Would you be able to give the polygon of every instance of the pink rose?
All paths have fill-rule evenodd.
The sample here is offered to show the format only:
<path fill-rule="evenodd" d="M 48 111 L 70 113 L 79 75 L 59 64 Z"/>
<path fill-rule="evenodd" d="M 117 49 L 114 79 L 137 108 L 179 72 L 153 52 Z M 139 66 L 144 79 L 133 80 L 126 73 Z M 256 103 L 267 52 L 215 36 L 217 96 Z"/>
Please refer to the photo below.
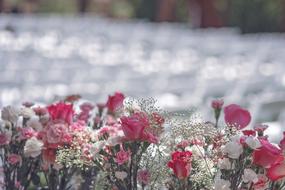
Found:
<path fill-rule="evenodd" d="M 118 92 L 116 92 L 113 96 L 109 96 L 108 100 L 106 104 L 107 107 L 110 112 L 114 112 L 123 105 L 123 101 L 125 97 L 122 93 Z"/>
<path fill-rule="evenodd" d="M 15 165 L 16 164 L 20 162 L 21 160 L 21 156 L 16 154 L 10 154 L 7 159 L 9 164 Z"/>
<path fill-rule="evenodd" d="M 146 185 L 150 182 L 150 178 L 151 176 L 148 170 L 139 170 L 137 176 L 138 181 L 142 184 L 145 185 Z"/>
<path fill-rule="evenodd" d="M 149 124 L 148 119 L 146 114 L 142 112 L 138 112 L 140 113 L 135 113 L 132 115 L 128 117 L 125 116 L 121 118 L 122 129 L 127 139 L 133 140 L 137 140 L 142 138 L 144 134 L 144 129 L 149 126 Z"/>
<path fill-rule="evenodd" d="M 6 133 L 0 133 L 0 146 L 3 145 L 8 145 L 10 143 L 11 139 L 10 135 L 9 135 Z"/>
<path fill-rule="evenodd" d="M 224 109 L 225 120 L 228 125 L 238 127 L 236 128 L 242 129 L 246 127 L 250 122 L 251 120 L 251 116 L 249 112 L 247 110 L 243 109 L 239 106 L 235 104 L 233 104 L 226 106 Z"/>
<path fill-rule="evenodd" d="M 212 108 L 215 109 L 220 109 L 218 110 L 222 109 L 222 107 L 224 103 L 225 102 L 221 99 L 215 99 L 217 100 L 213 100 L 211 104 Z"/>
<path fill-rule="evenodd" d="M 128 162 L 131 154 L 130 152 L 126 151 L 123 149 L 121 149 L 116 155 L 115 162 L 119 165 L 121 165 L 125 163 L 126 162 Z"/>
<path fill-rule="evenodd" d="M 67 136 L 68 130 L 68 126 L 64 123 L 56 123 L 47 126 L 46 136 L 47 140 L 48 143 L 57 144 L 62 142 L 66 134 Z"/>
<path fill-rule="evenodd" d="M 267 169 L 267 174 L 266 174 L 268 178 L 272 181 L 275 181 L 285 177 L 285 166 L 284 157 L 281 157 L 280 160 L 280 162 L 278 162 L 271 166 L 271 167 Z"/>
<path fill-rule="evenodd" d="M 68 104 L 61 102 L 59 102 L 59 103 L 51 105 L 47 107 L 49 114 L 52 120 L 60 120 L 64 121 L 69 124 L 72 122 L 73 118 L 74 111 L 73 108 L 72 104 Z"/>
<path fill-rule="evenodd" d="M 270 166 L 274 164 L 280 159 L 281 151 L 281 150 L 276 147 L 266 140 L 262 139 L 259 139 L 261 144 L 261 147 L 253 151 L 253 163 L 259 166 L 261 166 L 265 168 L 269 168 Z"/>

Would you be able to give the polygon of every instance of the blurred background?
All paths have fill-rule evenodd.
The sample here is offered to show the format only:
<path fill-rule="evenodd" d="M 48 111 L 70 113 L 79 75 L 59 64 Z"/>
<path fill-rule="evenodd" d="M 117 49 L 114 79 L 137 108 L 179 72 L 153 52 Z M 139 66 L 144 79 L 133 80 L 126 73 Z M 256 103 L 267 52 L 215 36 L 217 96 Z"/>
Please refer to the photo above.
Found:
<path fill-rule="evenodd" d="M 182 111 L 194 106 L 204 115 L 205 119 L 213 119 L 209 103 L 215 98 L 223 98 L 226 104 L 236 103 L 248 108 L 251 112 L 253 117 L 252 123 L 261 122 L 270 124 L 270 134 L 275 138 L 281 138 L 285 123 L 285 37 L 283 33 L 285 29 L 285 0 L 125 0 L 0 0 L 0 105 L 19 104 L 23 101 L 50 102 L 55 98 L 71 94 L 81 94 L 83 98 L 97 102 L 105 102 L 107 95 L 119 90 L 127 95 L 137 97 L 155 97 L 162 107 L 175 111 Z"/>

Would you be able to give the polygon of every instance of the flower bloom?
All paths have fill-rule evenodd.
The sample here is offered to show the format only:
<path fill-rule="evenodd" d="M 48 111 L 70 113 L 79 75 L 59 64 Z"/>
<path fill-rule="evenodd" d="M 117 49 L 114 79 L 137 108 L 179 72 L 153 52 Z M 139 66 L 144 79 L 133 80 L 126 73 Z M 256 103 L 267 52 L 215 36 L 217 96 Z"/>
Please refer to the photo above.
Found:
<path fill-rule="evenodd" d="M 115 173 L 115 177 L 123 181 L 127 176 L 128 174 L 124 171 L 116 171 Z"/>
<path fill-rule="evenodd" d="M 9 135 L 6 133 L 0 133 L 0 146 L 3 145 L 8 145 L 10 143 L 11 139 L 10 135 Z"/>
<path fill-rule="evenodd" d="M 229 142 L 225 145 L 223 149 L 224 153 L 226 153 L 228 156 L 229 157 L 233 159 L 238 159 L 241 154 L 242 154 L 243 150 L 243 148 L 241 144 L 235 141 L 231 141 Z"/>
<path fill-rule="evenodd" d="M 123 105 L 123 100 L 124 102 L 125 97 L 122 93 L 118 92 L 114 92 L 116 93 L 112 96 L 109 96 L 108 100 L 106 104 L 107 107 L 110 112 L 114 112 L 120 107 Z"/>
<path fill-rule="evenodd" d="M 190 175 L 191 167 L 191 162 L 192 152 L 188 151 L 180 152 L 181 151 L 176 151 L 172 153 L 172 160 L 168 162 L 168 167 L 172 169 L 177 178 L 181 179 L 185 179 L 186 178 Z"/>
<path fill-rule="evenodd" d="M 230 186 L 231 186 L 230 182 L 227 180 L 222 179 L 218 178 L 219 179 L 215 179 L 214 189 L 217 190 L 230 190 Z"/>
<path fill-rule="evenodd" d="M 267 170 L 267 174 L 266 174 L 268 178 L 272 181 L 275 181 L 285 177 L 285 165 L 284 156 L 280 156 L 279 160 L 269 168 Z"/>
<path fill-rule="evenodd" d="M 145 185 L 147 185 L 149 183 L 151 175 L 150 175 L 149 171 L 145 169 L 146 170 L 139 170 L 137 176 L 138 181 L 142 184 Z"/>
<path fill-rule="evenodd" d="M 244 183 L 253 182 L 253 183 L 257 183 L 258 181 L 258 177 L 256 173 L 251 169 L 246 168 L 245 170 L 244 168 L 244 173 L 242 177 Z"/>
<path fill-rule="evenodd" d="M 251 121 L 251 117 L 250 113 L 246 110 L 235 104 L 233 104 L 226 106 L 224 109 L 225 121 L 228 125 L 238 127 L 236 128 L 242 129 L 246 127 L 250 122 Z"/>
<path fill-rule="evenodd" d="M 260 148 L 261 146 L 261 144 L 258 138 L 251 136 L 250 136 L 246 138 L 245 142 L 250 148 L 255 150 L 256 149 Z"/>
<path fill-rule="evenodd" d="M 29 157 L 29 156 L 34 158 L 40 155 L 41 153 L 41 151 L 43 147 L 43 142 L 39 140 L 35 137 L 31 137 L 33 138 L 28 139 L 25 144 L 24 149 L 24 154 Z"/>
<path fill-rule="evenodd" d="M 16 123 L 18 119 L 19 114 L 19 110 L 17 108 L 10 106 L 6 106 L 8 107 L 4 107 L 2 110 L 1 115 L 2 119 L 8 121 L 12 123 Z"/>
<path fill-rule="evenodd" d="M 60 123 L 51 124 L 47 126 L 46 137 L 47 142 L 53 144 L 57 144 L 63 142 L 63 138 L 67 136 L 68 132 L 68 126 L 64 123 L 62 123 L 58 122 Z"/>
<path fill-rule="evenodd" d="M 51 105 L 47 107 L 49 114 L 52 120 L 60 120 L 64 121 L 69 124 L 72 122 L 74 112 L 72 104 L 68 104 L 61 102 L 59 102 L 59 103 Z"/>
<path fill-rule="evenodd" d="M 228 170 L 232 169 L 232 165 L 229 158 L 224 158 L 220 160 L 219 159 L 218 165 L 219 169 Z"/>
<path fill-rule="evenodd" d="M 268 178 L 263 174 L 259 174 L 258 177 L 258 181 L 256 183 L 255 182 L 253 186 L 254 190 L 264 190 L 268 188 Z"/>
<path fill-rule="evenodd" d="M 21 156 L 17 154 L 10 154 L 7 159 L 8 163 L 12 165 L 14 165 L 20 162 L 21 160 Z"/>
<path fill-rule="evenodd" d="M 130 152 L 126 151 L 122 149 L 116 154 L 115 162 L 119 165 L 125 164 L 124 163 L 129 161 L 130 156 Z"/>
<path fill-rule="evenodd" d="M 215 109 L 219 109 L 219 111 L 222 107 L 224 103 L 225 102 L 221 99 L 215 99 L 217 100 L 213 100 L 211 103 L 212 108 Z"/>
<path fill-rule="evenodd" d="M 273 164 L 280 159 L 281 150 L 266 140 L 262 139 L 260 139 L 261 147 L 258 149 L 254 150 L 253 155 L 253 163 L 259 166 L 261 166 L 265 168 L 268 168 Z"/>
<path fill-rule="evenodd" d="M 20 135 L 21 139 L 28 139 L 34 136 L 36 136 L 36 132 L 32 129 L 34 128 L 28 127 L 23 127 L 25 128 L 21 128 L 21 137 Z"/>
<path fill-rule="evenodd" d="M 149 126 L 149 124 L 148 119 L 146 114 L 142 112 L 138 112 L 140 113 L 135 113 L 132 115 L 128 117 L 125 116 L 121 118 L 122 129 L 127 139 L 134 140 L 138 140 L 143 138 L 144 133 L 144 129 Z"/>

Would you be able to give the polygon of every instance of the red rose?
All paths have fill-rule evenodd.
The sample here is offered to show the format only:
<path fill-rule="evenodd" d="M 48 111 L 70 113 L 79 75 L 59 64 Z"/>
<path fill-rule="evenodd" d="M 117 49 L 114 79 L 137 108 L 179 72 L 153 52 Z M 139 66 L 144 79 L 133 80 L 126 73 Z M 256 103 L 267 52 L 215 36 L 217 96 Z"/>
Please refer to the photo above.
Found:
<path fill-rule="evenodd" d="M 261 166 L 265 168 L 269 168 L 270 166 L 274 164 L 280 159 L 281 151 L 281 150 L 276 147 L 266 140 L 262 139 L 260 139 L 260 142 L 262 146 L 258 149 L 254 150 L 253 155 L 253 163 L 259 166 Z"/>
<path fill-rule="evenodd" d="M 72 122 L 74 112 L 72 104 L 68 104 L 61 102 L 59 102 L 59 103 L 51 105 L 47 107 L 49 114 L 52 120 L 62 120 L 69 124 L 73 123 Z"/>
<path fill-rule="evenodd" d="M 122 106 L 123 102 L 123 101 L 125 97 L 122 93 L 118 92 L 116 92 L 113 96 L 109 96 L 108 100 L 106 104 L 107 107 L 110 112 L 115 112 L 118 108 Z"/>
<path fill-rule="evenodd" d="M 172 169 L 174 173 L 179 179 L 183 179 L 187 178 L 190 174 L 191 168 L 191 160 L 192 152 L 188 151 L 180 152 L 181 151 L 177 151 L 173 153 L 172 154 L 172 160 L 168 162 L 168 167 Z"/>
<path fill-rule="evenodd" d="M 228 125 L 238 127 L 236 128 L 242 129 L 246 127 L 250 122 L 251 120 L 251 116 L 249 112 L 247 110 L 243 109 L 239 106 L 235 104 L 233 104 L 226 106 L 224 109 L 225 120 Z"/>

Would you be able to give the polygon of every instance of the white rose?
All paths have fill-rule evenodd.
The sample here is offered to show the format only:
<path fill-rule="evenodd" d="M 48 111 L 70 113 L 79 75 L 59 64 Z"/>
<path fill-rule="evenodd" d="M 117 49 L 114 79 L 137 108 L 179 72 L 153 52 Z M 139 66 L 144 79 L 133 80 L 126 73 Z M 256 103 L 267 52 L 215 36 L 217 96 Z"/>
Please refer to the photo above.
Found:
<path fill-rule="evenodd" d="M 3 120 L 8 121 L 12 123 L 16 123 L 18 119 L 19 114 L 19 110 L 17 108 L 10 106 L 6 106 L 8 107 L 5 107 L 2 109 L 1 116 Z"/>
<path fill-rule="evenodd" d="M 245 142 L 249 147 L 253 149 L 257 149 L 261 147 L 261 143 L 260 142 L 256 137 L 250 136 L 246 138 Z"/>
<path fill-rule="evenodd" d="M 115 177 L 121 180 L 123 180 L 127 177 L 127 173 L 123 171 L 116 171 L 115 173 Z"/>
<path fill-rule="evenodd" d="M 226 145 L 225 145 L 223 150 L 228 156 L 229 157 L 233 159 L 238 159 L 241 154 L 242 154 L 243 150 L 243 148 L 241 144 L 237 142 L 233 141 L 228 142 Z"/>
<path fill-rule="evenodd" d="M 244 173 L 242 177 L 243 178 L 243 182 L 247 183 L 250 182 L 257 183 L 258 181 L 258 177 L 256 173 L 251 169 L 244 169 Z"/>
<path fill-rule="evenodd" d="M 214 189 L 217 190 L 232 190 L 230 189 L 230 185 L 231 185 L 229 181 L 223 179 L 217 178 L 219 179 L 215 179 Z"/>
<path fill-rule="evenodd" d="M 228 159 L 230 158 L 224 158 L 220 160 L 219 159 L 218 167 L 221 169 L 228 170 L 232 169 L 230 160 Z"/>
<path fill-rule="evenodd" d="M 24 154 L 29 157 L 29 156 L 34 158 L 40 155 L 41 153 L 42 148 L 43 146 L 43 142 L 39 140 L 35 137 L 31 137 L 33 138 L 27 140 L 24 147 Z"/>

